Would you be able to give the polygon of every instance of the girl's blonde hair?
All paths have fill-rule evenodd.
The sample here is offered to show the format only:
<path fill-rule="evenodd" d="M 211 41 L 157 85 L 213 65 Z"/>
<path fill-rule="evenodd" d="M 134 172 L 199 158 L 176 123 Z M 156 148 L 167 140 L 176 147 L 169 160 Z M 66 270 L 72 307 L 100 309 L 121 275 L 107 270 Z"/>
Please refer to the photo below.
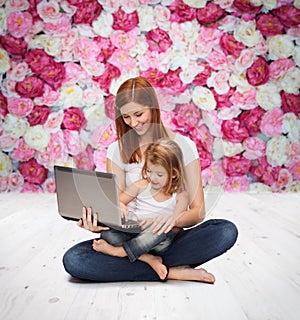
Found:
<path fill-rule="evenodd" d="M 184 167 L 183 156 L 182 152 L 180 148 L 176 142 L 170 139 L 160 139 L 159 141 L 150 144 L 147 148 L 144 154 L 145 158 L 145 162 L 142 171 L 142 175 L 145 179 L 147 176 L 147 171 L 148 163 L 150 162 L 155 165 L 160 165 L 167 171 L 168 175 L 168 181 L 164 189 L 165 193 L 171 194 L 185 190 L 185 180 Z"/>
<path fill-rule="evenodd" d="M 115 116 L 116 130 L 122 159 L 124 163 L 139 163 L 142 159 L 142 153 L 139 146 L 139 137 L 133 129 L 125 123 L 120 110 L 123 106 L 131 102 L 133 102 L 149 108 L 151 112 L 151 121 L 154 125 L 153 128 L 153 142 L 161 138 L 168 137 L 167 132 L 161 120 L 159 105 L 156 93 L 154 89 L 148 80 L 142 77 L 137 77 L 126 80 L 118 89 L 115 100 Z"/>

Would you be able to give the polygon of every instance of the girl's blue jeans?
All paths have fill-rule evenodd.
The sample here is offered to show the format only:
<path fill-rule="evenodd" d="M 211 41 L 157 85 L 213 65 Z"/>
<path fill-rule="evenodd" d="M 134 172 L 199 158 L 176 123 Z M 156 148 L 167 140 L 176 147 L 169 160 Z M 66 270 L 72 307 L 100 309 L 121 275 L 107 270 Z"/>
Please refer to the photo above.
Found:
<path fill-rule="evenodd" d="M 165 265 L 170 268 L 171 267 L 188 265 L 192 267 L 196 267 L 224 253 L 234 245 L 237 239 L 238 233 L 236 226 L 231 221 L 220 219 L 210 219 L 192 228 L 180 231 L 175 237 L 173 243 L 164 251 L 160 255 Z M 63 263 L 66 271 L 74 277 L 87 280 L 101 282 L 132 281 L 160 281 L 156 272 L 147 264 L 138 260 L 132 264 L 127 257 L 123 258 L 110 256 L 93 250 L 92 246 L 93 240 L 89 240 L 77 244 L 68 250 L 63 257 Z"/>
<path fill-rule="evenodd" d="M 131 263 L 132 262 L 136 261 L 141 255 L 150 251 L 155 254 L 160 254 L 166 250 L 171 244 L 175 236 L 175 234 L 172 230 L 166 234 L 157 235 L 152 233 L 150 227 L 149 227 L 138 234 L 136 234 L 119 231 L 112 229 L 105 231 L 101 232 L 101 238 L 105 240 L 109 243 L 114 246 L 122 246 L 127 254 L 128 257 Z"/>

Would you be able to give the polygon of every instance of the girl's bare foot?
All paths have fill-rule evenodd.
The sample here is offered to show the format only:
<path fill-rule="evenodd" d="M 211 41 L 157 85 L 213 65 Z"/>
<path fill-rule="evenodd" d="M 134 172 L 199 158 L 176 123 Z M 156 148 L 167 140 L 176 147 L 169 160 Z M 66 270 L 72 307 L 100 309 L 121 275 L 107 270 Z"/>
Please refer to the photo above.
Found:
<path fill-rule="evenodd" d="M 145 262 L 149 264 L 152 268 L 158 275 L 161 280 L 164 280 L 166 277 L 168 273 L 167 268 L 162 262 L 163 261 L 161 257 L 148 254 L 144 254 L 138 259 Z"/>
<path fill-rule="evenodd" d="M 186 280 L 203 282 L 212 284 L 216 281 L 214 275 L 208 272 L 204 269 L 203 268 L 195 269 L 192 268 L 188 266 L 180 266 L 178 267 L 174 267 L 170 268 L 169 272 L 168 279 L 179 280 Z"/>
<path fill-rule="evenodd" d="M 94 240 L 92 245 L 94 250 L 108 255 L 120 257 L 124 257 L 127 255 L 122 247 L 116 247 L 110 244 L 103 239 L 98 239 L 100 240 Z"/>

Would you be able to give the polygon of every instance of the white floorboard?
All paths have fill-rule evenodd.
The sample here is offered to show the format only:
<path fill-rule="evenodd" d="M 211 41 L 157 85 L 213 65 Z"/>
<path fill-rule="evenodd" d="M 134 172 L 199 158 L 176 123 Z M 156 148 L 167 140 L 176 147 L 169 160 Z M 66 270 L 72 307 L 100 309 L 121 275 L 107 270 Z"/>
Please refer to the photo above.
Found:
<path fill-rule="evenodd" d="M 61 260 L 66 249 L 79 241 L 92 238 L 93 234 L 79 228 L 73 223 L 60 218 L 57 213 L 56 196 L 52 194 L 12 194 L 0 194 L 0 320 L 37 319 L 47 320 L 66 319 L 74 320 L 109 319 L 154 319 L 223 320 L 299 320 L 300 309 L 300 194 L 222 194 L 209 210 L 208 218 L 227 218 L 235 222 L 239 230 L 238 241 L 234 248 L 225 254 L 205 264 L 206 268 L 216 276 L 216 283 L 212 285 L 192 282 L 169 281 L 165 283 L 130 282 L 118 283 L 83 283 L 70 278 L 64 271 Z"/>

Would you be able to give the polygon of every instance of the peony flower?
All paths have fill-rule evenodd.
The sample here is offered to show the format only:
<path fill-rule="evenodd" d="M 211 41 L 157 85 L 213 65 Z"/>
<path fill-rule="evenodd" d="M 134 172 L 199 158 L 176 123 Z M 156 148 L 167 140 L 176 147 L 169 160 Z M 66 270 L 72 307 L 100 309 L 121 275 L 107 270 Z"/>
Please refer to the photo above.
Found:
<path fill-rule="evenodd" d="M 300 158 L 296 159 L 290 164 L 289 165 L 287 168 L 292 175 L 294 180 L 300 181 L 300 159 L 298 159 Z"/>
<path fill-rule="evenodd" d="M 196 17 L 199 23 L 202 24 L 208 24 L 213 23 L 217 21 L 223 17 L 226 13 L 224 9 L 222 9 L 219 5 L 214 3 L 215 2 L 208 2 L 204 8 L 201 8 L 197 9 L 196 13 Z"/>
<path fill-rule="evenodd" d="M 95 171 L 106 172 L 106 158 L 107 150 L 106 148 L 102 148 L 98 150 L 97 150 L 94 151 L 93 155 L 93 159 L 95 166 L 96 166 Z"/>
<path fill-rule="evenodd" d="M 208 77 L 207 83 L 208 87 L 213 87 L 217 94 L 222 95 L 222 94 L 226 94 L 229 90 L 230 88 L 228 83 L 229 77 L 229 73 L 223 70 L 220 71 L 212 73 L 210 77 L 209 79 Z"/>
<path fill-rule="evenodd" d="M 86 147 L 86 143 L 83 140 L 78 131 L 65 129 L 63 132 L 65 146 L 66 146 L 65 151 L 73 156 L 75 156 L 79 154 L 84 151 Z"/>
<path fill-rule="evenodd" d="M 250 89 L 242 92 L 238 91 L 240 90 L 235 90 L 233 93 L 231 92 L 229 100 L 233 105 L 237 106 L 242 109 L 247 110 L 255 108 L 257 104 L 256 99 L 256 92 L 255 88 L 251 87 Z"/>
<path fill-rule="evenodd" d="M 123 31 L 121 30 L 117 30 L 113 32 L 110 38 L 112 45 L 116 47 L 124 50 L 128 50 L 132 48 L 137 44 L 138 40 L 139 30 L 138 28 L 134 28 L 134 29 L 128 32 Z"/>
<path fill-rule="evenodd" d="M 27 50 L 28 45 L 23 38 L 16 38 L 11 35 L 7 34 L 8 35 L 0 36 L 0 43 L 5 50 L 13 57 L 17 59 L 18 59 L 22 58 L 25 54 Z"/>
<path fill-rule="evenodd" d="M 225 171 L 227 176 L 231 177 L 238 176 L 242 176 L 248 173 L 249 170 L 251 166 L 251 160 L 244 158 L 241 154 L 230 157 L 224 157 L 222 161 L 223 167 Z"/>
<path fill-rule="evenodd" d="M 283 118 L 283 113 L 281 109 L 279 108 L 273 108 L 273 109 L 266 112 L 263 116 L 261 120 L 260 128 L 261 130 L 266 136 L 273 137 L 279 136 L 282 132 Z"/>
<path fill-rule="evenodd" d="M 29 73 L 29 68 L 26 62 L 16 62 L 18 63 L 13 62 L 11 66 L 11 70 L 8 71 L 7 74 L 10 79 L 16 81 L 20 81 L 24 80 L 25 76 Z"/>
<path fill-rule="evenodd" d="M 201 114 L 200 110 L 196 107 L 194 103 L 188 103 L 184 104 L 178 104 L 175 109 L 174 112 L 174 116 L 173 120 L 177 122 L 178 124 L 178 118 L 180 117 L 184 122 L 184 126 L 191 127 L 196 127 L 198 124 L 201 118 Z"/>
<path fill-rule="evenodd" d="M 0 193 L 3 193 L 8 191 L 9 189 L 9 177 L 7 176 L 0 176 Z"/>
<path fill-rule="evenodd" d="M 96 149 L 100 149 L 102 147 L 107 147 L 113 142 L 116 140 L 116 132 L 113 124 L 104 124 L 103 125 L 99 127 L 90 134 L 90 138 L 89 139 L 91 146 Z"/>
<path fill-rule="evenodd" d="M 278 88 L 275 84 L 269 82 L 265 84 L 258 87 L 257 90 L 256 98 L 257 102 L 261 107 L 267 111 L 272 109 L 281 105 L 281 99 L 280 94 Z"/>
<path fill-rule="evenodd" d="M 44 125 L 44 128 L 48 130 L 50 132 L 55 132 L 59 130 L 61 126 L 62 121 L 64 116 L 64 114 L 63 110 L 59 110 L 58 112 L 54 112 L 49 114 L 47 119 Z"/>
<path fill-rule="evenodd" d="M 7 176 L 12 172 L 12 166 L 11 161 L 8 155 L 0 151 L 0 177 Z"/>
<path fill-rule="evenodd" d="M 290 141 L 297 143 L 298 143 L 299 139 L 299 137 L 300 129 L 298 124 L 298 120 L 295 114 L 293 113 L 286 113 L 283 115 L 282 132 L 286 134 L 287 134 L 288 137 Z"/>
<path fill-rule="evenodd" d="M 247 69 L 246 76 L 249 83 L 253 86 L 258 86 L 264 84 L 268 81 L 269 77 L 269 69 L 267 61 L 261 56 L 259 56 L 254 62 L 251 66 L 251 67 Z"/>
<path fill-rule="evenodd" d="M 279 192 L 289 185 L 292 181 L 292 176 L 288 169 L 283 168 L 279 170 L 277 181 L 272 185 L 272 189 L 276 192 Z"/>
<path fill-rule="evenodd" d="M 119 69 L 121 73 L 126 71 L 128 69 L 132 69 L 136 67 L 136 60 L 129 55 L 127 50 L 123 50 L 119 49 L 119 50 L 114 51 L 112 55 L 108 60 L 109 63 L 113 65 Z M 100 78 L 102 76 L 101 74 Z"/>
<path fill-rule="evenodd" d="M 223 155 L 228 156 L 226 157 L 231 157 L 241 153 L 244 151 L 244 148 L 242 144 L 240 143 L 235 143 L 228 141 L 227 142 L 224 138 L 222 141 Z"/>
<path fill-rule="evenodd" d="M 47 178 L 43 184 L 42 183 L 42 188 L 44 192 L 49 193 L 55 193 L 56 191 L 56 186 L 54 178 L 48 178 L 48 180 Z"/>
<path fill-rule="evenodd" d="M 266 144 L 264 141 L 257 137 L 247 137 L 243 142 L 243 146 L 245 150 L 245 151 L 243 154 L 244 157 L 250 160 L 254 160 L 265 155 L 266 149 Z"/>
<path fill-rule="evenodd" d="M 51 1 L 42 0 L 41 2 L 37 4 L 37 11 L 41 19 L 45 22 L 56 22 L 61 16 L 60 8 L 58 3 L 54 1 L 49 0 Z"/>
<path fill-rule="evenodd" d="M 266 154 L 268 163 L 274 166 L 280 166 L 284 164 L 287 160 L 288 158 L 288 154 L 291 144 L 291 143 L 285 136 L 279 135 L 281 136 L 274 137 L 270 139 L 267 143 L 267 145 Z"/>
<path fill-rule="evenodd" d="M 267 37 L 269 36 L 273 36 L 284 33 L 283 32 L 284 28 L 283 26 L 277 17 L 274 16 L 270 13 L 266 13 L 268 14 L 263 14 L 259 16 L 256 22 L 256 26 L 257 28 L 262 34 L 263 35 Z"/>
<path fill-rule="evenodd" d="M 271 60 L 275 60 L 281 58 L 289 58 L 294 52 L 294 45 L 293 40 L 291 36 L 284 34 L 286 35 L 277 35 L 270 37 L 267 38 L 267 44 L 269 51 L 269 57 Z"/>
<path fill-rule="evenodd" d="M 9 152 L 13 150 L 16 146 L 18 141 L 18 139 L 13 137 L 9 134 L 5 133 L 5 131 L 3 132 L 0 131 L 0 149 L 2 149 L 2 151 Z"/>
<path fill-rule="evenodd" d="M 286 73 L 286 72 L 294 67 L 295 67 L 295 63 L 291 60 L 286 58 L 282 58 L 272 62 L 269 67 L 270 75 L 270 80 L 277 80 Z"/>
<path fill-rule="evenodd" d="M 26 98 L 30 98 L 39 97 L 43 95 L 44 91 L 44 82 L 40 79 L 35 76 L 26 76 L 24 80 L 16 83 L 15 89 L 16 91 L 21 97 Z"/>
<path fill-rule="evenodd" d="M 20 138 L 17 146 L 13 151 L 11 155 L 12 158 L 21 161 L 26 161 L 36 156 L 37 152 L 38 151 L 32 148 L 25 142 L 24 138 Z"/>
<path fill-rule="evenodd" d="M 300 23 L 300 9 L 290 5 L 284 5 L 272 10 L 272 12 L 273 14 L 278 17 L 278 18 L 284 26 L 289 27 L 297 27 Z"/>
<path fill-rule="evenodd" d="M 117 78 L 119 78 L 121 74 L 120 69 L 119 69 L 115 66 L 113 64 L 107 63 L 106 66 L 106 68 L 103 74 L 99 76 L 93 77 L 93 80 L 96 81 L 101 89 L 105 90 L 105 92 L 109 92 L 110 84 L 111 86 L 112 79 Z"/>
<path fill-rule="evenodd" d="M 127 32 L 133 29 L 137 26 L 139 22 L 139 18 L 136 11 L 135 11 L 131 13 L 127 13 L 120 8 L 119 9 L 119 10 L 113 14 L 114 24 L 113 22 L 112 28 L 115 30 L 122 30 Z"/>
<path fill-rule="evenodd" d="M 298 95 L 296 94 L 300 93 L 299 89 L 300 87 L 300 68 L 292 68 L 283 75 L 280 80 L 280 85 L 282 89 L 288 93 Z"/>
<path fill-rule="evenodd" d="M 174 22 L 181 23 L 188 21 L 192 21 L 195 17 L 196 11 L 193 6 L 189 6 L 189 5 L 184 3 L 184 1 L 180 0 L 175 0 L 167 7 L 170 11 L 170 21 Z"/>
<path fill-rule="evenodd" d="M 220 46 L 225 55 L 231 55 L 235 58 L 237 59 L 240 55 L 243 49 L 244 50 L 245 49 L 245 45 L 242 43 L 236 40 L 232 34 L 227 33 L 223 33 L 222 37 L 220 39 Z"/>
<path fill-rule="evenodd" d="M 27 182 L 25 181 L 22 188 L 20 192 L 23 193 L 42 193 L 42 189 L 39 185 L 32 183 Z"/>
<path fill-rule="evenodd" d="M 233 2 L 233 6 L 239 10 L 244 13 L 251 14 L 258 14 L 261 10 L 263 6 L 261 5 L 256 6 L 252 3 L 255 1 L 247 0 L 234 0 Z"/>
<path fill-rule="evenodd" d="M 50 134 L 47 130 L 46 131 L 42 125 L 37 125 L 35 126 L 29 127 L 25 133 L 24 138 L 25 142 L 29 145 L 28 146 L 39 151 L 43 151 L 47 146 L 50 140 Z"/>
<path fill-rule="evenodd" d="M 8 54 L 5 49 L 0 48 L 0 73 L 4 73 L 3 74 L 9 70 L 10 68 L 10 58 Z"/>
<path fill-rule="evenodd" d="M 102 11 L 101 15 L 96 18 L 92 23 L 93 29 L 96 34 L 102 37 L 110 37 L 111 34 L 113 30 L 112 28 L 113 22 L 113 18 L 112 14 L 108 12 Z"/>
<path fill-rule="evenodd" d="M 62 128 L 65 129 L 71 130 L 75 130 L 79 131 L 85 127 L 87 122 L 85 118 L 84 114 L 80 108 L 75 107 L 71 107 L 69 108 L 64 110 L 64 117 L 62 123 Z"/>
<path fill-rule="evenodd" d="M 75 43 L 74 54 L 75 52 L 75 58 L 79 60 L 88 61 L 92 60 L 92 61 L 96 60 L 100 52 L 100 49 L 97 43 L 88 38 L 84 37 L 78 39 Z"/>
<path fill-rule="evenodd" d="M 67 108 L 75 105 L 77 106 L 81 106 L 82 104 L 82 90 L 80 86 L 76 84 L 72 85 L 70 84 L 67 85 L 63 85 L 60 90 L 60 95 L 59 99 L 62 106 L 64 106 L 64 108 Z"/>
<path fill-rule="evenodd" d="M 206 84 L 207 80 L 211 75 L 212 71 L 212 69 L 207 62 L 200 61 L 199 63 L 198 61 L 198 66 L 203 70 L 197 74 L 192 82 L 193 85 L 201 87 L 202 86 Z"/>
<path fill-rule="evenodd" d="M 71 25 L 70 19 L 68 15 L 66 14 L 62 14 L 59 19 L 55 20 L 55 22 L 49 22 L 44 24 L 44 27 L 46 32 L 54 35 L 58 35 L 62 36 L 68 34 L 70 31 L 72 26 Z"/>
<path fill-rule="evenodd" d="M 76 1 L 72 2 L 72 5 L 76 5 L 77 9 L 73 17 L 74 23 L 77 24 L 87 24 L 92 25 L 93 21 L 99 17 L 102 11 L 102 7 L 98 2 L 97 0 L 89 0 L 91 1 L 86 1 L 80 2 L 82 1 Z"/>
<path fill-rule="evenodd" d="M 88 145 L 85 151 L 84 151 L 77 155 L 73 157 L 76 167 L 77 168 L 85 170 L 93 170 L 94 168 L 93 152 L 93 148 L 89 145 Z"/>
<path fill-rule="evenodd" d="M 28 122 L 23 118 L 18 117 L 20 116 L 15 116 L 9 113 L 5 116 L 3 124 L 3 128 L 7 134 L 8 134 L 13 138 L 17 139 L 24 135 L 25 132 L 28 126 Z"/>
<path fill-rule="evenodd" d="M 225 138 L 229 141 L 235 143 L 241 142 L 248 137 L 249 137 L 249 133 L 247 129 L 246 129 L 238 118 L 233 119 L 229 120 L 224 120 L 222 123 L 222 132 Z"/>
<path fill-rule="evenodd" d="M 231 177 L 227 177 L 223 187 L 225 192 L 247 192 L 249 189 L 250 182 L 248 177 L 245 175 L 241 176 Z"/>
<path fill-rule="evenodd" d="M 200 162 L 201 170 L 208 168 L 211 164 L 213 160 L 212 155 L 207 151 L 200 146 L 197 146 L 198 150 L 199 158 Z"/>
<path fill-rule="evenodd" d="M 23 177 L 18 170 L 17 172 L 13 172 L 9 175 L 8 179 L 9 190 L 12 191 L 20 191 L 23 186 L 24 182 L 24 178 Z"/>
<path fill-rule="evenodd" d="M 30 114 L 33 108 L 33 103 L 31 99 L 25 98 L 9 98 L 8 101 L 7 107 L 9 112 L 12 114 L 22 117 L 24 117 Z"/>
<path fill-rule="evenodd" d="M 192 99 L 196 106 L 198 106 L 200 109 L 208 111 L 210 110 L 214 110 L 216 107 L 216 102 L 212 93 L 208 88 L 202 87 L 197 86 L 193 91 L 192 95 Z"/>
<path fill-rule="evenodd" d="M 234 31 L 234 37 L 237 41 L 242 42 L 245 46 L 249 47 L 253 47 L 261 42 L 262 37 L 261 33 L 257 30 L 256 31 L 256 26 L 255 21 L 248 21 L 240 20 L 239 24 L 236 27 Z"/>
<path fill-rule="evenodd" d="M 40 74 L 40 78 L 42 79 L 48 84 L 55 90 L 56 90 L 61 87 L 65 77 L 65 70 L 64 65 L 58 62 L 52 62 L 47 65 Z"/>
<path fill-rule="evenodd" d="M 210 66 L 211 67 L 216 70 L 220 70 L 222 69 L 226 70 L 228 69 L 229 61 L 227 57 L 225 56 L 223 52 L 219 52 L 219 51 L 214 50 L 208 54 L 206 59 L 208 63 Z"/>
<path fill-rule="evenodd" d="M 146 39 L 149 46 L 149 50 L 151 51 L 155 51 L 160 52 L 158 53 L 164 52 L 172 45 L 172 41 L 169 36 L 167 32 L 159 28 L 155 28 L 157 29 L 150 30 L 146 35 Z"/>
<path fill-rule="evenodd" d="M 1 116 L 5 117 L 8 111 L 7 110 L 7 98 L 3 95 L 1 91 L 0 92 L 0 116 Z"/>
<path fill-rule="evenodd" d="M 39 124 L 43 125 L 46 121 L 48 117 L 51 112 L 50 108 L 46 106 L 42 105 L 35 105 L 32 110 L 30 114 L 27 115 L 27 119 L 30 125 L 30 126 L 34 126 L 38 124 Z"/>
<path fill-rule="evenodd" d="M 25 36 L 28 32 L 32 25 L 32 17 L 30 13 L 26 12 L 11 12 L 8 14 L 7 21 L 7 25 L 9 33 L 13 36 L 17 38 L 21 38 Z"/>
<path fill-rule="evenodd" d="M 290 94 L 284 91 L 281 91 L 280 94 L 281 95 L 282 107 L 283 112 L 287 113 L 288 112 L 293 112 L 296 116 L 300 116 L 300 92 L 298 95 Z"/>
<path fill-rule="evenodd" d="M 50 62 L 51 64 L 52 59 L 44 50 L 40 49 L 33 49 L 26 53 L 24 60 L 30 67 L 33 73 L 34 72 L 36 74 L 40 74 L 43 70 Z"/>
<path fill-rule="evenodd" d="M 48 169 L 37 163 L 36 159 L 31 159 L 25 162 L 20 163 L 20 170 L 19 170 L 21 174 L 24 178 L 24 181 L 29 183 L 38 184 L 38 185 L 43 183 L 46 179 L 48 174 Z"/>
<path fill-rule="evenodd" d="M 262 116 L 265 114 L 265 110 L 259 107 L 255 107 L 255 108 L 249 111 L 246 111 L 241 114 L 240 119 L 241 124 L 245 127 L 246 127 L 250 135 L 253 136 L 259 133 L 260 131 L 260 125 Z"/>
<path fill-rule="evenodd" d="M 58 161 L 56 160 L 64 161 L 67 159 L 67 155 L 64 141 L 64 137 L 62 129 L 57 131 L 50 134 L 50 140 L 46 150 L 53 162 L 54 161 Z"/>

